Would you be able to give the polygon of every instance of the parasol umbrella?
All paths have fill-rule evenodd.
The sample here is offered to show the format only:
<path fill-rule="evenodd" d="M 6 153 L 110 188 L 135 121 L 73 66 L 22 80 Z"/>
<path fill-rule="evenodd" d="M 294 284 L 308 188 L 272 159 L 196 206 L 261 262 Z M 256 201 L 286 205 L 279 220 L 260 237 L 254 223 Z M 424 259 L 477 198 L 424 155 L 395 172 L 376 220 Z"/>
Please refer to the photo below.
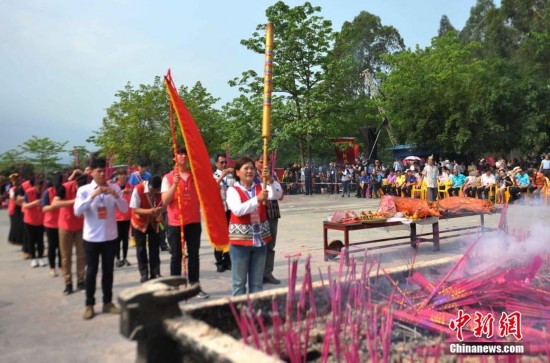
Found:
<path fill-rule="evenodd" d="M 405 161 L 421 161 L 421 158 L 420 158 L 416 156 L 409 156 L 403 159 Z"/>

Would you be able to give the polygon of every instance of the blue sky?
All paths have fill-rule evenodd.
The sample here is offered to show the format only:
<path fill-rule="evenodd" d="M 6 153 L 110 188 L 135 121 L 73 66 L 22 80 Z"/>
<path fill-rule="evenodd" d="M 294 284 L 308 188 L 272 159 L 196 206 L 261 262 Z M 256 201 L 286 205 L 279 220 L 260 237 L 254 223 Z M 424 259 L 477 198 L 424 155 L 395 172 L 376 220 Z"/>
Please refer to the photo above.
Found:
<path fill-rule="evenodd" d="M 134 0 L 2 0 L 0 16 L 0 70 L 2 77 L 0 92 L 0 153 L 15 148 L 33 135 L 50 138 L 56 141 L 69 141 L 68 147 L 85 144 L 86 138 L 99 128 L 106 108 L 116 101 L 114 94 L 129 82 L 135 85 L 152 83 L 155 76 L 164 74 L 169 67 L 177 86 L 191 86 L 199 80 L 213 96 L 221 98 L 222 103 L 230 101 L 238 92 L 226 83 L 246 70 L 253 69 L 262 72 L 263 56 L 252 53 L 240 44 L 240 40 L 249 38 L 258 24 L 266 22 L 265 9 L 277 1 L 247 0 L 220 1 Z M 344 21 L 350 21 L 363 10 L 379 16 L 384 25 L 391 25 L 397 28 L 408 47 L 426 47 L 437 33 L 441 16 L 446 14 L 456 28 L 461 30 L 476 0 L 317 0 L 310 3 L 322 7 L 321 15 L 333 22 L 333 29 L 339 31 Z M 289 6 L 303 5 L 303 1 L 288 1 Z"/>

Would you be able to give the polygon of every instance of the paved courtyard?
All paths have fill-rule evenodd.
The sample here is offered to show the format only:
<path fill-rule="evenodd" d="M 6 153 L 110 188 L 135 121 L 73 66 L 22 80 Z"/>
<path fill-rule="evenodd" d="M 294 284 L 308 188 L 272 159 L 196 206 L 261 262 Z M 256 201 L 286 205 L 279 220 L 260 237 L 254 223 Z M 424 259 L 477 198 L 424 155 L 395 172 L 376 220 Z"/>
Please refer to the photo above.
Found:
<path fill-rule="evenodd" d="M 63 282 L 61 277 L 53 278 L 48 275 L 48 268 L 31 268 L 28 261 L 23 261 L 20 248 L 7 244 L 9 221 L 6 209 L 0 212 L 0 362 L 135 362 L 136 344 L 123 338 L 119 332 L 119 316 L 100 314 L 90 321 L 85 321 L 81 318 L 84 308 L 84 293 L 79 292 L 68 296 L 62 294 Z M 326 271 L 328 265 L 337 266 L 337 261 L 324 262 L 322 250 L 322 222 L 335 210 L 376 210 L 379 200 L 350 198 L 334 195 L 296 196 L 286 196 L 281 205 L 282 218 L 279 223 L 279 233 L 276 250 L 276 263 L 274 275 L 283 281 L 281 285 L 265 285 L 267 289 L 285 287 L 287 282 L 287 256 L 301 255 L 301 262 L 310 254 L 313 271 Z M 204 290 L 210 294 L 211 299 L 229 297 L 231 289 L 231 276 L 229 271 L 217 274 L 214 263 L 213 251 L 208 242 L 207 235 L 203 233 L 201 251 L 201 284 Z M 464 232 L 460 237 L 441 240 L 441 252 L 432 252 L 432 242 L 421 243 L 416 258 L 417 262 L 456 257 L 464 249 L 464 242 L 477 231 L 473 228 L 470 233 Z M 140 284 L 134 248 L 130 248 L 129 257 L 132 267 L 115 268 L 114 291 L 115 296 L 125 289 Z M 372 252 L 381 254 L 384 268 L 403 266 L 413 255 L 413 248 L 405 246 L 377 249 Z M 548 221 L 548 207 L 517 207 L 510 210 L 510 220 L 522 221 L 539 219 Z M 352 232 L 351 241 L 358 241 L 366 239 L 387 238 L 396 235 L 406 235 L 405 231 L 372 230 Z M 479 223 L 479 217 L 464 217 L 440 222 L 440 230 L 457 227 L 474 226 Z M 161 252 L 161 274 L 166 275 L 169 268 L 169 252 Z M 486 217 L 486 226 L 496 228 L 500 215 Z M 342 232 L 329 231 L 329 240 L 343 238 Z M 432 231 L 429 226 L 418 226 L 418 233 Z M 515 228 L 529 228 L 522 222 L 515 224 Z M 97 300 L 101 301 L 100 284 L 98 280 Z M 186 304 L 197 304 L 204 300 L 193 299 Z M 102 309 L 99 303 L 95 311 Z M 300 267 L 300 275 L 303 269 L 303 263 Z"/>

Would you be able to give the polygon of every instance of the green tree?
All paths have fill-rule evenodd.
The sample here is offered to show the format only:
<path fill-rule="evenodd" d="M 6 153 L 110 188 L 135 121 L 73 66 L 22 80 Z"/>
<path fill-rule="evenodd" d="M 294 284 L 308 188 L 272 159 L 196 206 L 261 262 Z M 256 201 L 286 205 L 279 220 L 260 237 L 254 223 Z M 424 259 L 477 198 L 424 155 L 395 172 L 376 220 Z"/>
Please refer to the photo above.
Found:
<path fill-rule="evenodd" d="M 115 156 L 115 163 L 125 164 L 129 161 L 134 164 L 141 160 L 147 161 L 154 172 L 163 171 L 171 167 L 173 155 L 169 110 L 169 98 L 163 82 L 160 77 L 155 77 L 153 84 L 149 85 L 142 84 L 135 88 L 129 83 L 120 91 L 116 93 L 117 100 L 108 108 L 101 127 L 88 141 L 94 143 L 103 149 L 108 156 Z M 188 108 L 201 132 L 207 148 L 217 148 L 221 143 L 221 133 L 218 129 L 218 125 L 221 119 L 220 112 L 215 109 L 214 104 L 218 101 L 198 81 L 192 88 L 181 86 L 178 91 Z M 182 140 L 181 133 L 175 113 L 176 135 L 179 144 Z"/>
<path fill-rule="evenodd" d="M 134 163 L 143 160 L 150 163 L 151 169 L 156 170 L 163 165 L 167 165 L 171 158 L 171 142 L 169 120 L 169 99 L 160 77 L 155 77 L 153 84 L 149 85 L 142 84 L 135 88 L 128 82 L 123 90 L 116 93 L 117 101 L 106 110 L 107 113 L 103 120 L 101 127 L 88 141 L 100 146 L 108 157 L 115 156 L 115 163 L 121 163 L 126 164 L 129 160 Z"/>
<path fill-rule="evenodd" d="M 479 59 L 476 55 L 480 47 L 480 43 L 472 42 L 463 47 L 454 31 L 445 35 L 432 40 L 432 45 L 424 49 L 409 50 L 391 57 L 392 71 L 382 85 L 387 99 L 385 104 L 399 138 L 406 142 L 430 146 L 442 152 L 449 152 L 465 154 L 475 154 L 489 150 L 508 150 L 518 142 L 513 140 L 520 125 L 517 117 L 513 117 L 513 100 L 518 94 L 508 78 L 498 76 L 503 67 Z"/>
<path fill-rule="evenodd" d="M 451 23 L 449 19 L 446 15 L 443 15 L 440 21 L 440 24 L 438 32 L 438 36 L 442 36 L 449 32 L 450 31 L 457 31 Z"/>
<path fill-rule="evenodd" d="M 321 121 L 320 113 L 323 96 L 320 92 L 327 61 L 327 56 L 333 37 L 331 22 L 316 14 L 322 9 L 313 6 L 308 2 L 301 6 L 291 7 L 280 1 L 266 10 L 268 21 L 274 23 L 273 99 L 279 102 L 273 105 L 273 118 L 272 133 L 277 142 L 288 142 L 289 147 L 298 152 L 302 161 L 311 157 L 311 140 L 324 136 L 330 127 Z M 254 104 L 256 99 L 263 91 L 263 75 L 258 75 L 254 70 L 244 71 L 241 77 L 230 81 L 230 85 L 239 87 L 240 91 L 251 97 L 250 104 Z M 256 53 L 263 54 L 265 50 L 265 23 L 257 26 L 251 38 L 240 41 L 244 46 Z M 248 138 L 256 135 L 240 133 Z M 241 132 L 249 131 L 246 125 Z M 259 134 L 256 142 L 260 145 Z M 261 118 L 255 122 L 261 123 Z"/>
<path fill-rule="evenodd" d="M 363 10 L 353 21 L 344 23 L 341 30 L 336 36 L 334 47 L 330 52 L 323 94 L 330 95 L 325 104 L 324 112 L 326 121 L 331 124 L 332 136 L 358 136 L 360 127 L 366 126 L 379 127 L 383 117 L 379 112 L 378 89 L 380 82 L 379 75 L 389 73 L 390 67 L 386 59 L 387 55 L 401 52 L 404 48 L 404 43 L 398 31 L 394 27 L 381 24 L 380 18 Z M 378 142 L 384 144 L 389 141 L 382 137 Z"/>
<path fill-rule="evenodd" d="M 69 150 L 68 154 L 72 161 L 72 165 L 75 167 L 83 168 L 88 164 L 90 151 L 84 146 L 73 146 L 73 148 Z"/>
<path fill-rule="evenodd" d="M 56 142 L 46 137 L 44 138 L 39 138 L 36 136 L 32 136 L 32 138 L 24 142 L 20 147 L 24 153 L 30 154 L 29 160 L 36 166 L 41 173 L 45 174 L 45 173 L 56 169 L 59 167 L 58 162 L 60 159 L 59 154 L 66 151 L 64 148 L 68 142 Z"/>
<path fill-rule="evenodd" d="M 24 152 L 16 149 L 12 149 L 0 154 L 0 175 L 6 175 L 17 171 L 20 165 L 25 162 L 29 162 L 24 158 Z"/>

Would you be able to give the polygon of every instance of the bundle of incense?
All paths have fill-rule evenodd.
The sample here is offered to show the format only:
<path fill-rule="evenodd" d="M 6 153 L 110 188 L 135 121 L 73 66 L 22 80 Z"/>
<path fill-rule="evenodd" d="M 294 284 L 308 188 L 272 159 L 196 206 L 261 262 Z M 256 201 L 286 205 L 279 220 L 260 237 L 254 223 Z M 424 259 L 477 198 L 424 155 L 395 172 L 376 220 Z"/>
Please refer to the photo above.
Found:
<path fill-rule="evenodd" d="M 449 334 L 450 331 L 447 325 L 443 325 L 436 323 L 424 318 L 408 313 L 404 311 L 400 311 L 394 310 L 392 313 L 393 319 L 406 323 L 422 327 L 434 332 L 439 333 L 445 334 Z"/>
<path fill-rule="evenodd" d="M 422 303 L 418 306 L 417 310 L 423 309 L 431 300 L 443 285 L 449 277 L 450 277 L 460 264 L 464 262 L 469 253 L 477 243 L 481 239 L 478 237 L 475 241 L 470 244 L 464 254 L 455 264 L 449 271 L 442 279 L 435 288 Z"/>
<path fill-rule="evenodd" d="M 435 289 L 435 286 L 426 278 L 425 278 L 423 274 L 417 271 L 412 274 L 412 275 L 409 279 L 427 292 L 430 293 Z"/>

